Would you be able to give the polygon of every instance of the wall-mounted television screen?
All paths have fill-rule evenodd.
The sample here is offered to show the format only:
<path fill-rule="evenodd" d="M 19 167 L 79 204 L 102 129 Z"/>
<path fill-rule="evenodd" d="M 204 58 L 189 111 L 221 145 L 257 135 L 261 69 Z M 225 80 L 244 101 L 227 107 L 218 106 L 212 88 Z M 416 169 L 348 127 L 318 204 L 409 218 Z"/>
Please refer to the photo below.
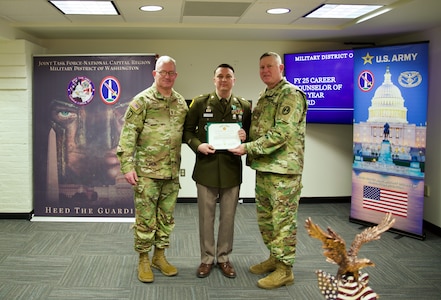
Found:
<path fill-rule="evenodd" d="M 308 100 L 308 104 L 307 123 L 313 123 L 336 124 L 353 124 L 353 50 L 339 50 L 337 51 L 298 53 L 284 54 L 285 75 L 287 80 L 297 86 L 305 92 Z"/>

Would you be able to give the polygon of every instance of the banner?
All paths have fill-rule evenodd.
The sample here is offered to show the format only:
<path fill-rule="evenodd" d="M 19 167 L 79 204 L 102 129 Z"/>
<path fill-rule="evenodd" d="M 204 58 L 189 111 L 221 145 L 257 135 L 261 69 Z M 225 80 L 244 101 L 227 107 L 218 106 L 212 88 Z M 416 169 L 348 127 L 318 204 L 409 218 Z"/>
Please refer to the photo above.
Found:
<path fill-rule="evenodd" d="M 126 109 L 130 100 L 139 92 L 152 85 L 156 56 L 152 54 L 136 54 L 130 55 L 47 56 L 34 56 L 33 75 L 33 152 L 34 196 L 34 216 L 59 217 L 134 217 L 133 191 L 120 172 L 120 165 L 115 153 Z"/>
<path fill-rule="evenodd" d="M 425 169 L 427 105 L 428 91 L 428 43 L 416 43 L 415 44 L 359 49 L 354 50 L 354 118 L 352 194 L 350 220 L 378 224 L 386 212 L 391 212 L 396 220 L 393 228 L 403 234 L 423 238 L 424 173 Z"/>

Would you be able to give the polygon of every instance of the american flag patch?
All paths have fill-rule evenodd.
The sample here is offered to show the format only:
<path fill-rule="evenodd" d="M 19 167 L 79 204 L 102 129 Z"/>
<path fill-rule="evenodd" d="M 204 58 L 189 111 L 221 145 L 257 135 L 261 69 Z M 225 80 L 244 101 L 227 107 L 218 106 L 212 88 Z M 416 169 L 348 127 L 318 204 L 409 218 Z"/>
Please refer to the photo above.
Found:
<path fill-rule="evenodd" d="M 408 194 L 405 192 L 401 192 L 388 189 L 379 188 L 370 186 L 363 186 L 363 207 L 365 208 L 382 212 L 389 212 L 395 215 L 403 217 L 407 217 L 408 201 Z"/>

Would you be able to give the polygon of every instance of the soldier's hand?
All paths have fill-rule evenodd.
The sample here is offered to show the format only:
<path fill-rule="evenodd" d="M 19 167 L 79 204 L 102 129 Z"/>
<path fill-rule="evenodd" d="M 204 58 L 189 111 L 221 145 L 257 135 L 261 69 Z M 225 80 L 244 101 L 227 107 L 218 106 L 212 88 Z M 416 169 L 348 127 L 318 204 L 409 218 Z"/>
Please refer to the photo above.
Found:
<path fill-rule="evenodd" d="M 125 178 L 128 183 L 132 185 L 136 185 L 138 180 L 138 177 L 135 171 L 131 171 L 125 174 L 124 175 Z"/>
<path fill-rule="evenodd" d="M 242 144 L 238 146 L 235 148 L 229 149 L 227 150 L 234 154 L 239 156 L 243 155 L 247 153 L 245 148 L 244 144 Z"/>
<path fill-rule="evenodd" d="M 244 142 L 246 139 L 246 133 L 244 129 L 242 127 L 238 132 L 239 137 L 242 142 Z"/>
<path fill-rule="evenodd" d="M 212 145 L 205 143 L 203 143 L 199 145 L 197 151 L 205 155 L 212 154 L 216 151 Z"/>

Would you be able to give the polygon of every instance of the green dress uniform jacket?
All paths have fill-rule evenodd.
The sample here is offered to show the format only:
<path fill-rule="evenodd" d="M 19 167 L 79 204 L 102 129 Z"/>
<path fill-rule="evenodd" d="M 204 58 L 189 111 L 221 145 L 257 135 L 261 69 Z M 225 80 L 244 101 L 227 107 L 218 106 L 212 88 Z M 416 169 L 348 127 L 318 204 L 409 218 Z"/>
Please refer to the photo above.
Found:
<path fill-rule="evenodd" d="M 196 160 L 192 177 L 195 182 L 208 187 L 228 188 L 240 185 L 242 182 L 242 161 L 240 156 L 234 155 L 226 150 L 218 150 L 213 154 L 205 155 L 197 151 L 199 144 L 207 142 L 207 124 L 214 122 L 222 122 L 227 123 L 240 122 L 248 137 L 251 120 L 251 105 L 247 100 L 232 95 L 225 110 L 215 92 L 214 92 L 210 94 L 205 94 L 193 99 L 189 109 L 184 127 L 184 140 L 196 154 Z"/>
<path fill-rule="evenodd" d="M 122 174 L 125 174 L 130 171 L 135 170 L 138 176 L 160 179 L 178 179 L 181 159 L 181 147 L 182 143 L 183 127 L 188 109 L 185 99 L 182 95 L 173 90 L 171 97 L 164 97 L 157 90 L 155 85 L 153 85 L 135 96 L 130 103 L 125 115 L 125 122 L 121 131 L 119 143 L 117 149 L 117 156 L 120 161 Z"/>

